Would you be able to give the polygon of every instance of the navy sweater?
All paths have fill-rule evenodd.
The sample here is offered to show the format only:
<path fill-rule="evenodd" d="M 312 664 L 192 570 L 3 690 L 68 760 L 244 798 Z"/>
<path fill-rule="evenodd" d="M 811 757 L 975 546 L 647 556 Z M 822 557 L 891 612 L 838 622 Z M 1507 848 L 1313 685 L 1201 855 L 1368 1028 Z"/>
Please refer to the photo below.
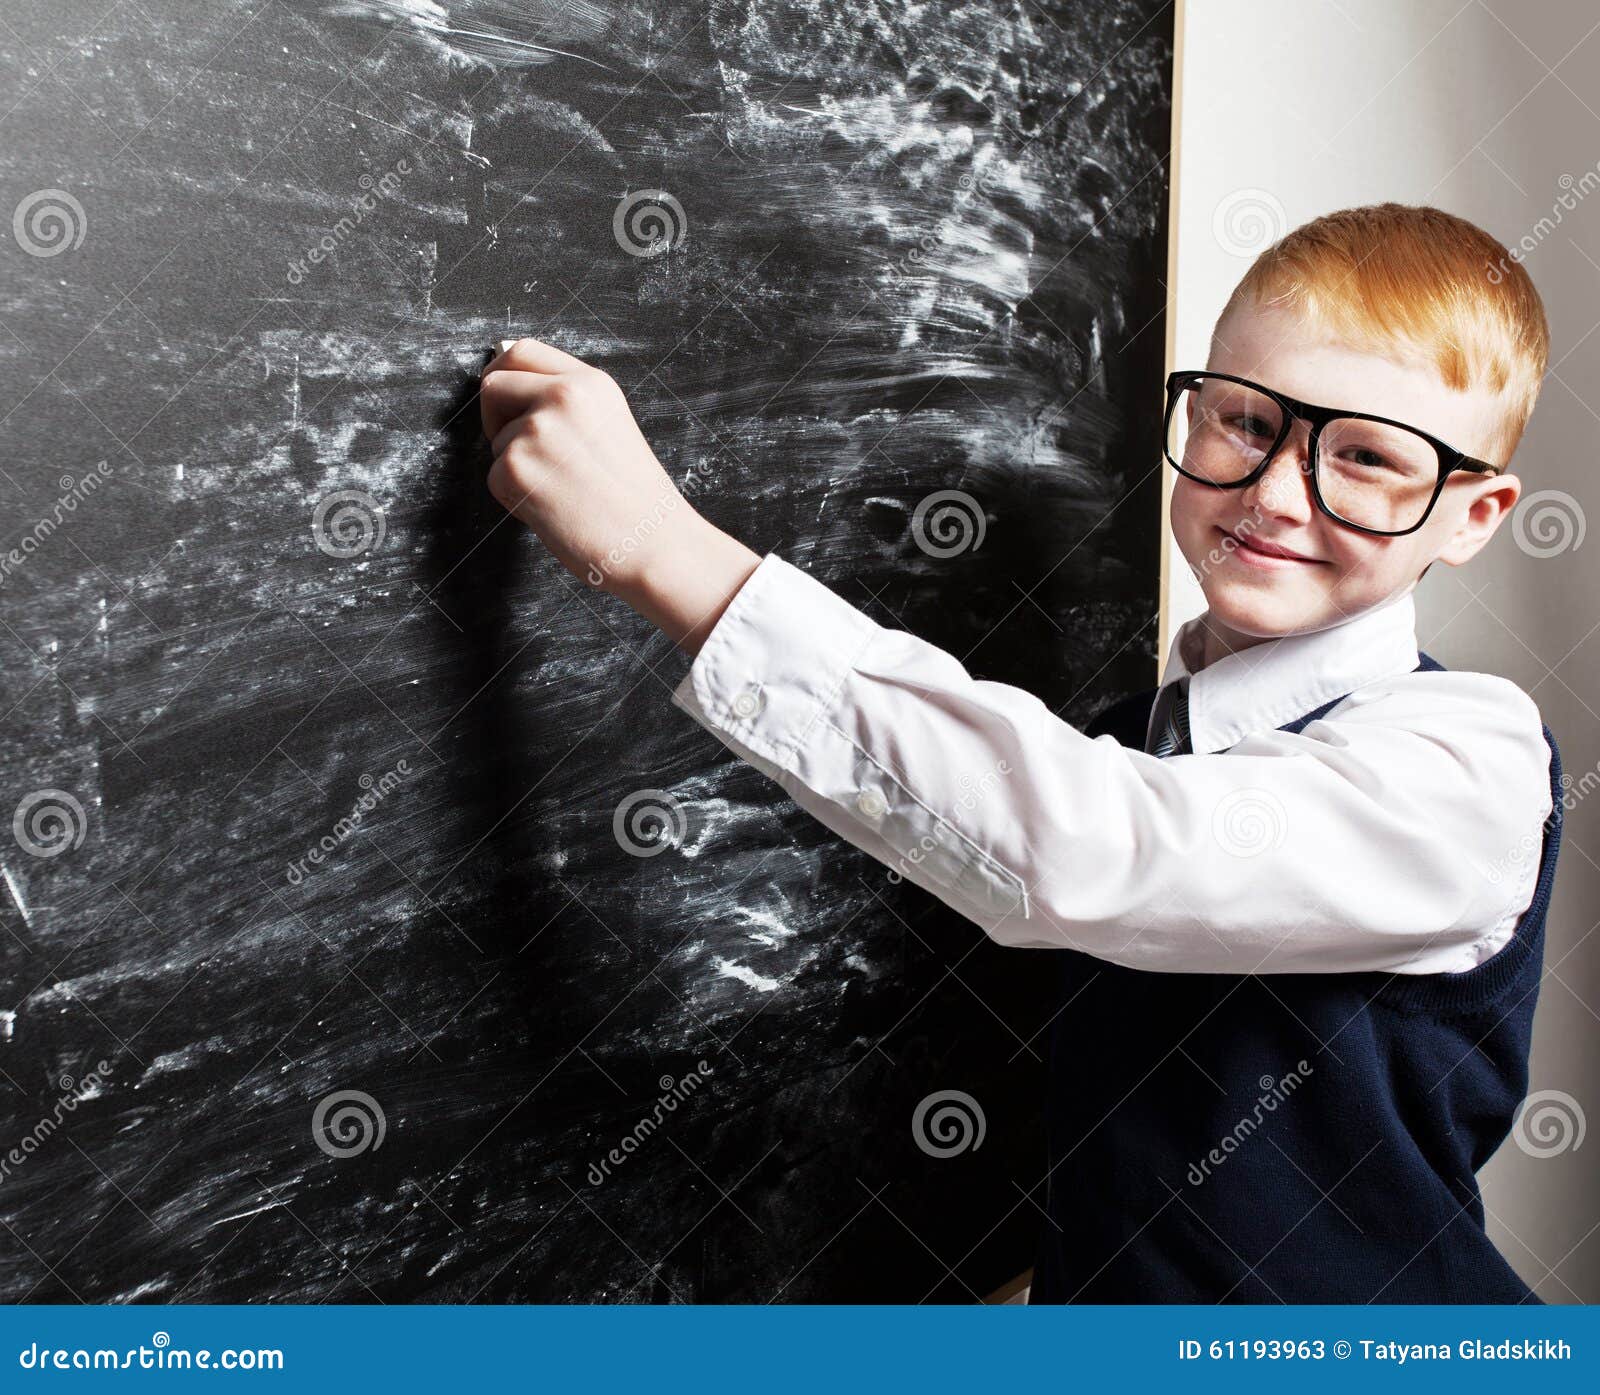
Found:
<path fill-rule="evenodd" d="M 1508 943 L 1487 962 L 1460 974 L 1173 974 L 1130 969 L 1072 951 L 1048 951 L 1062 973 L 1062 1007 L 1052 1027 L 1045 1222 L 1029 1301 L 1097 1303 L 1493 1303 L 1538 1301 L 1488 1239 L 1475 1174 L 1505 1137 L 1527 1086 L 1527 1062 L 1562 815 L 1559 752 L 1547 725 L 1552 793 L 1535 893 Z M 1142 749 L 1155 689 L 1114 703 L 1085 730 Z M 1343 700 L 1337 698 L 1281 728 L 1296 732 Z M 1419 671 L 1444 667 L 1422 653 Z"/>

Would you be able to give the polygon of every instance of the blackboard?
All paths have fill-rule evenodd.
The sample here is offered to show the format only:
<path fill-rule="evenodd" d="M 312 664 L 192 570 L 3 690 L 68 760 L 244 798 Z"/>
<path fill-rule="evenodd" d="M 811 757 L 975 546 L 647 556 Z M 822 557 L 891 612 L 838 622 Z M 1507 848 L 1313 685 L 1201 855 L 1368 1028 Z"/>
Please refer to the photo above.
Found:
<path fill-rule="evenodd" d="M 488 497 L 473 385 L 489 344 L 510 332 L 542 336 L 614 373 L 666 466 L 717 523 L 807 569 L 877 618 L 949 647 L 978 675 L 1028 686 L 1074 722 L 1153 678 L 1172 10 L 1155 0 L 659 4 L 520 0 L 147 0 L 115 5 L 12 0 L 1 17 L 0 480 L 6 499 L 0 634 L 5 786 L 0 1291 L 10 1301 L 971 1301 L 1027 1267 L 1041 1217 L 1043 1033 L 1052 1015 L 1047 952 L 1007 950 L 814 823 L 667 701 L 688 661 L 636 617 L 563 573 Z M 918 505 L 950 491 L 969 534 L 929 533 Z"/>

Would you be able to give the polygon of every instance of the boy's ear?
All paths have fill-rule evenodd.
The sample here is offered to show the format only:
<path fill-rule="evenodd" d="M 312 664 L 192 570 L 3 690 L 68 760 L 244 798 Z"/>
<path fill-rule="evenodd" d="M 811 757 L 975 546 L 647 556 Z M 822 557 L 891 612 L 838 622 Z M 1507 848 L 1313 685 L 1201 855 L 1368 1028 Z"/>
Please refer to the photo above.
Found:
<path fill-rule="evenodd" d="M 1521 493 L 1521 481 L 1516 475 L 1506 473 L 1493 477 L 1493 482 L 1474 501 L 1470 515 L 1474 521 L 1491 532 L 1514 510 Z"/>
<path fill-rule="evenodd" d="M 1452 566 L 1459 566 L 1477 553 L 1512 512 L 1518 500 L 1522 481 L 1515 475 L 1503 474 L 1474 487 L 1477 491 L 1457 531 L 1440 551 L 1437 560 L 1442 560 Z"/>

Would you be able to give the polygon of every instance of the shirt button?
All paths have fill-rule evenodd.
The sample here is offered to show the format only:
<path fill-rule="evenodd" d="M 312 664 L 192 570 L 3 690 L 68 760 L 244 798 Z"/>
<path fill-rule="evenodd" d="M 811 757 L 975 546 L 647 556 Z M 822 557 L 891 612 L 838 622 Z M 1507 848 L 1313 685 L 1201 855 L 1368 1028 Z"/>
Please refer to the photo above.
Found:
<path fill-rule="evenodd" d="M 875 790 L 865 789 L 860 792 L 856 799 L 856 806 L 860 813 L 871 819 L 876 819 L 882 816 L 887 810 L 887 803 L 883 796 Z"/>
<path fill-rule="evenodd" d="M 735 714 L 743 718 L 752 718 L 762 709 L 763 700 L 759 691 L 752 686 L 740 692 L 733 700 L 732 707 Z"/>

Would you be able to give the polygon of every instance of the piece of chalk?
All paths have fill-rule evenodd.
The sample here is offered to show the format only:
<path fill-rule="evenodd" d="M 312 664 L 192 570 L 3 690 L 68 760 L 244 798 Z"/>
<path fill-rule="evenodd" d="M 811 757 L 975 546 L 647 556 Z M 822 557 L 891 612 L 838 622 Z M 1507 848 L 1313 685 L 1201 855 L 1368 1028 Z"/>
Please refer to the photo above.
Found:
<path fill-rule="evenodd" d="M 497 341 L 496 353 L 503 353 L 510 349 L 518 340 L 513 339 L 504 339 Z"/>

